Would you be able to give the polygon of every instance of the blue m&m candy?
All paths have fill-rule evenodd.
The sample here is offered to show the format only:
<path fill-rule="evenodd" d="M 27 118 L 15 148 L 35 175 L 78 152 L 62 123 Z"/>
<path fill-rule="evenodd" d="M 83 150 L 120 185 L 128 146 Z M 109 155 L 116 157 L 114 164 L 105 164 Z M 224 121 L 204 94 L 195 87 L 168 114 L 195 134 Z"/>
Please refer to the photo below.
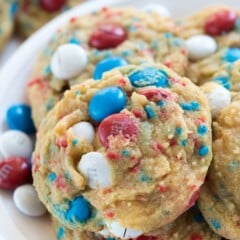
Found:
<path fill-rule="evenodd" d="M 19 130 L 29 134 L 35 133 L 35 128 L 33 122 L 31 118 L 31 111 L 30 107 L 24 104 L 18 104 L 12 106 L 7 110 L 6 117 L 6 121 L 9 128 L 15 130 Z"/>
<path fill-rule="evenodd" d="M 93 76 L 95 80 L 99 80 L 101 79 L 104 72 L 108 71 L 117 67 L 124 66 L 128 64 L 126 60 L 122 58 L 118 57 L 110 57 L 101 61 L 97 64 L 94 72 L 94 76 Z"/>
<path fill-rule="evenodd" d="M 129 79 L 134 87 L 157 86 L 155 87 L 168 87 L 169 85 L 167 74 L 163 71 L 155 68 L 153 67 L 148 67 L 139 71 L 134 72 L 129 75 Z"/>
<path fill-rule="evenodd" d="M 224 61 L 230 62 L 234 62 L 240 59 L 240 49 L 238 48 L 229 48 L 226 53 L 224 59 L 226 60 Z"/>
<path fill-rule="evenodd" d="M 91 208 L 89 202 L 81 196 L 78 196 L 73 200 L 69 202 L 69 208 L 67 212 L 66 213 L 66 219 L 70 222 L 84 222 L 88 220 L 90 218 L 91 214 Z"/>
<path fill-rule="evenodd" d="M 90 101 L 89 105 L 89 109 L 88 109 L 90 117 L 95 121 L 98 122 L 102 121 L 103 119 L 112 114 L 120 112 L 125 106 L 126 104 L 126 95 L 124 91 L 121 88 L 117 87 L 108 87 L 101 90 L 94 95 Z"/>

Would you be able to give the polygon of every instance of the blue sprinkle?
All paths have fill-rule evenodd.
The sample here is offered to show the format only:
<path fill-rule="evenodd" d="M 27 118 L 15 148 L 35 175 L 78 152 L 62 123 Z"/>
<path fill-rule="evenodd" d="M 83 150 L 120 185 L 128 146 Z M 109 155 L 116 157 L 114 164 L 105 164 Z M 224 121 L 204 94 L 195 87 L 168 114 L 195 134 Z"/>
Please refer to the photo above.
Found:
<path fill-rule="evenodd" d="M 239 161 L 235 160 L 231 161 L 229 164 L 229 168 L 233 171 L 237 169 L 240 165 Z"/>
<path fill-rule="evenodd" d="M 47 75 L 51 73 L 51 68 L 52 67 L 48 66 L 46 68 L 45 66 L 44 73 L 45 74 Z"/>
<path fill-rule="evenodd" d="M 190 111 L 198 111 L 200 108 L 200 104 L 198 102 L 194 101 L 190 102 L 182 103 L 179 105 L 181 106 L 183 110 Z"/>
<path fill-rule="evenodd" d="M 50 182 L 54 182 L 55 181 L 57 176 L 55 172 L 52 172 L 48 174 L 48 181 Z"/>
<path fill-rule="evenodd" d="M 152 45 L 152 49 L 157 50 L 159 46 L 159 42 L 158 39 L 153 39 L 151 45 Z"/>
<path fill-rule="evenodd" d="M 73 37 L 69 39 L 69 43 L 72 44 L 80 45 L 81 43 L 79 40 Z"/>
<path fill-rule="evenodd" d="M 132 51 L 128 50 L 123 50 L 121 53 L 122 57 L 130 57 L 128 56 L 132 55 Z"/>
<path fill-rule="evenodd" d="M 65 233 L 64 228 L 63 227 L 59 227 L 57 231 L 57 239 L 60 240 L 64 237 Z"/>
<path fill-rule="evenodd" d="M 201 135 L 202 136 L 206 134 L 208 129 L 207 130 L 207 126 L 203 125 L 199 125 L 201 126 L 198 126 L 198 130 L 197 130 L 200 136 Z"/>
<path fill-rule="evenodd" d="M 71 180 L 71 177 L 69 172 L 67 170 L 65 173 L 65 177 L 67 180 Z"/>
<path fill-rule="evenodd" d="M 172 42 L 173 45 L 176 46 L 182 46 L 183 45 L 183 41 L 182 40 L 178 38 L 174 38 Z"/>
<path fill-rule="evenodd" d="M 167 32 L 164 34 L 165 38 L 169 39 L 173 37 L 173 34 L 171 32 Z"/>
<path fill-rule="evenodd" d="M 46 106 L 46 110 L 49 111 L 53 108 L 55 102 L 53 98 L 51 98 L 47 101 Z"/>
<path fill-rule="evenodd" d="M 117 67 L 124 66 L 128 64 L 126 60 L 122 58 L 118 57 L 110 57 L 102 60 L 98 63 L 97 64 L 94 71 L 93 76 L 94 80 L 100 80 L 102 78 L 103 74 L 104 73 L 108 71 Z"/>
<path fill-rule="evenodd" d="M 161 101 L 158 101 L 157 105 L 161 107 L 162 107 L 166 104 L 165 103 L 163 100 L 159 100 Z"/>
<path fill-rule="evenodd" d="M 198 211 L 195 215 L 194 213 L 194 217 L 193 215 L 195 221 L 198 223 L 203 223 L 204 221 L 204 219 L 201 213 Z"/>
<path fill-rule="evenodd" d="M 76 146 L 78 144 L 78 140 L 77 139 L 73 139 L 72 142 L 72 146 Z"/>
<path fill-rule="evenodd" d="M 187 144 L 187 140 L 185 139 L 186 140 L 181 140 L 180 144 L 181 144 L 182 147 L 185 147 Z"/>
<path fill-rule="evenodd" d="M 215 230 L 221 229 L 221 225 L 219 221 L 215 219 L 211 219 L 210 222 L 211 226 L 215 229 L 217 229 Z"/>
<path fill-rule="evenodd" d="M 236 61 L 240 59 L 240 49 L 238 48 L 229 48 L 226 52 L 225 57 L 224 55 L 224 60 L 228 62 L 232 62 L 231 63 Z"/>
<path fill-rule="evenodd" d="M 183 128 L 180 127 L 176 128 L 175 132 L 177 136 L 180 136 L 182 133 L 182 129 Z"/>
<path fill-rule="evenodd" d="M 78 90 L 77 89 L 74 93 L 75 96 L 77 96 L 81 95 L 80 91 Z"/>
<path fill-rule="evenodd" d="M 198 151 L 199 155 L 202 157 L 206 156 L 208 154 L 209 150 L 207 146 L 203 145 L 201 146 L 200 147 Z"/>
<path fill-rule="evenodd" d="M 85 223 L 90 217 L 91 213 L 90 206 L 89 202 L 86 200 L 81 196 L 80 196 L 78 197 L 77 197 L 72 201 L 69 202 L 69 208 L 65 215 L 66 219 L 67 220 L 72 223 L 77 222 Z"/>
<path fill-rule="evenodd" d="M 131 25 L 129 28 L 130 33 L 131 32 L 135 32 L 137 30 L 136 26 Z"/>
<path fill-rule="evenodd" d="M 150 105 L 146 105 L 145 108 L 146 114 L 147 112 L 147 117 L 151 119 L 154 118 L 155 118 L 156 114 L 155 116 L 155 113 Z"/>
<path fill-rule="evenodd" d="M 10 6 L 9 12 L 10 12 L 11 17 L 14 17 L 18 10 L 18 3 L 14 2 L 16 3 L 12 3 Z"/>
<path fill-rule="evenodd" d="M 134 87 L 138 87 L 153 86 L 162 87 L 164 88 L 169 86 L 168 78 L 166 72 L 163 71 L 155 68 L 153 67 L 148 67 L 141 70 L 134 72 L 129 75 L 129 79 Z"/>
<path fill-rule="evenodd" d="M 143 182 L 148 182 L 152 180 L 151 178 L 146 175 L 142 172 L 141 176 L 140 177 L 140 181 Z"/>
<path fill-rule="evenodd" d="M 222 85 L 224 87 L 229 90 L 231 87 L 230 83 L 229 76 L 218 76 L 214 78 L 213 81 L 218 83 Z"/>
<path fill-rule="evenodd" d="M 126 157 L 129 156 L 129 151 L 125 149 L 123 149 L 122 152 L 122 156 Z"/>

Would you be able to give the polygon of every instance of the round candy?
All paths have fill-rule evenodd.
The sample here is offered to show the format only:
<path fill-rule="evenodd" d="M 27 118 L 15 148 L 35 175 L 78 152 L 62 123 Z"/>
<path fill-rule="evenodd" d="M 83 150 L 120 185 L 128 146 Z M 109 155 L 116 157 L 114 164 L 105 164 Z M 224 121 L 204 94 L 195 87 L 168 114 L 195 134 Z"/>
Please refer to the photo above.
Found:
<path fill-rule="evenodd" d="M 75 137 L 79 139 L 85 139 L 90 145 L 93 142 L 95 134 L 95 132 L 94 128 L 91 123 L 87 122 L 78 122 L 80 123 L 76 123 L 72 128 L 74 136 Z"/>
<path fill-rule="evenodd" d="M 144 5 L 144 10 L 148 12 L 155 12 L 159 14 L 161 16 L 166 17 L 170 17 L 171 14 L 170 14 L 169 10 L 165 7 L 159 4 L 149 4 L 145 6 Z"/>
<path fill-rule="evenodd" d="M 66 213 L 66 219 L 70 222 L 74 222 L 78 221 L 83 223 L 88 220 L 91 215 L 91 211 L 89 202 L 81 196 L 79 196 L 69 203 L 70 205 L 68 210 Z"/>
<path fill-rule="evenodd" d="M 28 160 L 20 157 L 10 157 L 0 162 L 0 188 L 9 189 L 13 189 L 22 184 L 27 183 L 31 181 L 31 171 L 30 164 Z"/>
<path fill-rule="evenodd" d="M 47 211 L 46 207 L 42 204 L 38 198 L 37 192 L 36 191 L 32 185 L 28 184 L 27 184 L 17 188 L 14 192 L 13 197 L 14 202 L 18 210 L 24 214 L 28 215 L 29 216 L 35 217 L 44 215 Z"/>
<path fill-rule="evenodd" d="M 4 158 L 6 158 L 14 156 L 30 159 L 33 149 L 33 144 L 31 139 L 29 136 L 22 132 L 17 130 L 10 130 L 3 133 L 0 137 L 0 150 L 2 156 L 3 154 Z"/>
<path fill-rule="evenodd" d="M 224 56 L 225 61 L 230 62 L 234 62 L 240 59 L 240 49 L 238 48 L 230 48 L 226 51 L 225 58 Z"/>
<path fill-rule="evenodd" d="M 141 231 L 128 228 L 123 227 L 116 221 L 111 221 L 113 222 L 108 222 L 107 225 L 109 232 L 115 236 L 116 237 L 120 237 L 118 238 L 125 239 L 136 238 L 142 234 L 142 232 Z"/>
<path fill-rule="evenodd" d="M 90 101 L 89 105 L 89 109 L 88 109 L 90 117 L 95 121 L 98 122 L 102 121 L 103 119 L 112 114 L 120 112 L 125 106 L 126 104 L 126 95 L 124 91 L 121 88 L 117 87 L 108 87 L 99 91 L 94 95 Z"/>
<path fill-rule="evenodd" d="M 30 107 L 24 104 L 18 104 L 10 107 L 7 111 L 6 118 L 7 124 L 10 129 L 14 129 L 22 131 L 28 134 L 36 133 L 35 132 L 35 128 L 33 122 L 31 118 L 31 111 Z"/>
<path fill-rule="evenodd" d="M 89 39 L 89 46 L 97 49 L 100 50 L 108 49 L 117 47 L 119 45 L 127 39 L 127 32 L 121 25 L 115 24 L 107 24 L 107 23 L 99 26 L 92 34 Z"/>
<path fill-rule="evenodd" d="M 122 58 L 118 57 L 112 57 L 105 59 L 101 61 L 96 65 L 94 73 L 94 79 L 97 80 L 101 79 L 104 72 L 105 72 L 117 67 L 123 66 L 128 64 L 126 60 Z"/>
<path fill-rule="evenodd" d="M 96 152 L 89 152 L 91 153 L 84 154 L 78 164 L 78 170 L 86 177 L 88 184 L 89 187 L 93 189 L 104 188 L 111 186 L 111 171 L 108 162 L 102 153 Z"/>
<path fill-rule="evenodd" d="M 68 43 L 60 46 L 55 52 L 52 57 L 51 62 L 51 68 L 52 72 L 56 78 L 63 79 L 67 79 L 72 78 L 78 76 L 85 67 L 87 63 L 87 55 L 84 49 L 79 45 L 75 44 Z"/>
<path fill-rule="evenodd" d="M 147 67 L 139 71 L 136 71 L 129 75 L 129 79 L 134 87 L 157 86 L 158 87 L 168 87 L 169 85 L 167 75 L 164 71 L 156 69 L 157 68 L 151 67 Z"/>
<path fill-rule="evenodd" d="M 212 54 L 217 50 L 217 44 L 214 38 L 211 37 L 206 35 L 196 35 L 186 40 L 186 46 L 188 51 L 188 55 L 191 60 L 199 60 L 203 58 L 207 57 Z"/>
<path fill-rule="evenodd" d="M 215 117 L 219 114 L 222 109 L 228 106 L 231 102 L 231 95 L 229 91 L 224 87 L 216 83 L 215 83 L 210 82 L 203 85 L 202 88 L 206 95 L 208 99 L 209 104 L 211 111 L 213 117 Z"/>
<path fill-rule="evenodd" d="M 204 27 L 205 32 L 210 35 L 213 36 L 217 36 L 230 31 L 234 26 L 236 22 L 238 17 L 237 12 L 229 10 L 222 10 L 220 11 L 215 13 L 209 16 L 206 20 Z"/>
<path fill-rule="evenodd" d="M 64 0 L 40 0 L 40 6 L 45 10 L 48 12 L 54 12 L 60 10 L 64 5 L 66 1 Z"/>
<path fill-rule="evenodd" d="M 132 117 L 124 113 L 118 113 L 109 116 L 102 121 L 98 128 L 98 136 L 100 140 L 105 147 L 108 147 L 109 137 L 112 136 L 120 135 L 124 136 L 124 138 L 128 139 L 132 139 L 136 137 L 138 130 L 137 124 L 135 119 Z"/>

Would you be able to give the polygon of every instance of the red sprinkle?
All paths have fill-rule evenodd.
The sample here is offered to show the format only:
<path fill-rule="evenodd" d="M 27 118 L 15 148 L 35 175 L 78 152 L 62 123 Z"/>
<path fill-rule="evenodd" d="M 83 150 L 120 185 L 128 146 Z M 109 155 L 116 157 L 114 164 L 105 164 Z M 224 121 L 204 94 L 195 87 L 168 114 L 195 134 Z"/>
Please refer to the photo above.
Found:
<path fill-rule="evenodd" d="M 194 233 L 193 235 L 192 233 L 190 240 L 203 240 L 203 238 L 200 234 L 196 233 Z"/>
<path fill-rule="evenodd" d="M 167 91 L 163 89 L 151 88 L 146 88 L 148 89 L 143 89 L 138 92 L 139 94 L 143 95 L 149 100 L 155 102 L 157 102 L 163 99 L 166 99 L 171 97 L 171 93 L 170 93 Z"/>
<path fill-rule="evenodd" d="M 226 10 L 222 10 L 220 11 L 215 13 L 211 15 L 207 18 L 205 23 L 204 25 L 204 29 L 206 33 L 212 36 L 217 36 L 222 34 L 228 32 L 234 28 L 235 23 L 237 20 L 238 16 L 236 11 Z"/>
<path fill-rule="evenodd" d="M 117 81 L 117 85 L 122 86 L 122 87 L 126 86 L 126 82 L 127 83 L 125 78 L 122 78 Z"/>
<path fill-rule="evenodd" d="M 109 218 L 113 218 L 114 217 L 114 213 L 113 212 L 110 212 L 106 213 L 106 216 Z"/>
<path fill-rule="evenodd" d="M 172 68 L 174 65 L 174 63 L 170 61 L 168 61 L 164 63 L 164 65 L 170 68 Z"/>
<path fill-rule="evenodd" d="M 88 41 L 89 46 L 97 49 L 100 50 L 108 49 L 117 47 L 119 45 L 127 39 L 127 33 L 125 29 L 120 25 L 116 24 L 105 23 L 105 24 L 100 25 L 92 34 L 89 39 L 89 43 Z"/>
<path fill-rule="evenodd" d="M 30 87 L 34 86 L 35 85 L 40 85 L 38 86 L 42 89 L 47 87 L 46 82 L 43 82 L 45 81 L 41 78 L 38 78 L 34 79 L 29 82 L 28 82 L 27 86 Z"/>
<path fill-rule="evenodd" d="M 163 185 L 159 185 L 158 188 L 159 192 L 163 193 L 166 192 L 167 192 L 167 187 Z"/>
<path fill-rule="evenodd" d="M 69 20 L 70 23 L 75 23 L 77 19 L 76 17 L 71 17 Z"/>
<path fill-rule="evenodd" d="M 178 144 L 177 140 L 173 138 L 173 139 L 170 140 L 170 146 L 172 147 L 178 145 Z"/>
<path fill-rule="evenodd" d="M 144 117 L 144 112 L 139 109 L 133 109 L 132 112 L 136 118 L 140 118 L 140 119 Z"/>
<path fill-rule="evenodd" d="M 113 160 L 119 160 L 120 158 L 120 154 L 113 152 L 107 152 L 106 156 L 110 159 Z"/>
<path fill-rule="evenodd" d="M 66 185 L 65 179 L 63 175 L 64 174 L 59 174 L 56 179 L 55 183 L 57 188 L 61 188 L 59 189 L 64 188 L 66 187 Z"/>
<path fill-rule="evenodd" d="M 67 148 L 68 144 L 67 140 L 64 136 L 64 138 L 58 139 L 56 139 L 56 144 L 58 147 Z"/>

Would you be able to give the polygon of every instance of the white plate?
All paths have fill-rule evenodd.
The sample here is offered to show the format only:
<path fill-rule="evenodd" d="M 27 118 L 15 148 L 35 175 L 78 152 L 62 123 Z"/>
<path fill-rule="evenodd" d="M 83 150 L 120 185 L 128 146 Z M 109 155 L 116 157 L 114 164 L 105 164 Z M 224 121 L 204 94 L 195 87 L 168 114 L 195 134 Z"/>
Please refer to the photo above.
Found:
<path fill-rule="evenodd" d="M 97 9 L 103 6 L 109 6 L 130 5 L 140 7 L 146 5 L 146 2 L 159 3 L 167 7 L 175 18 L 181 16 L 185 16 L 205 6 L 212 4 L 217 4 L 221 3 L 240 8 L 240 4 L 239 0 L 196 0 L 192 1 L 186 0 L 131 0 L 95 0 L 81 5 L 60 16 L 38 31 L 21 46 L 4 66 L 0 72 L 0 80 L 1 84 L 0 91 L 0 134 L 6 129 L 4 117 L 7 108 L 14 103 L 26 102 L 25 94 L 25 85 L 30 71 L 37 54 L 46 44 L 51 36 L 58 27 L 66 22 L 70 17 L 83 14 Z M 14 206 L 12 200 L 12 193 L 0 190 L 0 240 L 54 240 L 55 238 L 50 226 L 50 222 L 47 216 L 40 218 L 33 218 L 27 217 L 18 212 Z"/>

